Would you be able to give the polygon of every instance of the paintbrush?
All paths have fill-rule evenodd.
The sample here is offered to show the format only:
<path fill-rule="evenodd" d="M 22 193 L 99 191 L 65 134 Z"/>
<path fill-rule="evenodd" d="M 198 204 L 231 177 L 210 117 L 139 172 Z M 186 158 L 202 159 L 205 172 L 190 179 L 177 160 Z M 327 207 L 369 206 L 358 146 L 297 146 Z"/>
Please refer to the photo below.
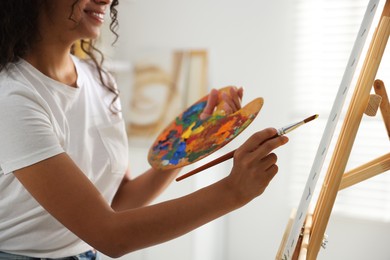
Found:
<path fill-rule="evenodd" d="M 233 158 L 235 150 L 234 150 L 230 152 L 209 162 L 209 163 L 203 165 L 177 178 L 176 181 L 180 181 L 193 175 L 213 166 L 232 158 Z M 290 124 L 277 130 L 277 134 L 273 137 L 284 135 L 307 123 L 317 118 L 319 114 L 315 114 L 315 115 L 309 117 L 301 121 L 296 123 Z"/>

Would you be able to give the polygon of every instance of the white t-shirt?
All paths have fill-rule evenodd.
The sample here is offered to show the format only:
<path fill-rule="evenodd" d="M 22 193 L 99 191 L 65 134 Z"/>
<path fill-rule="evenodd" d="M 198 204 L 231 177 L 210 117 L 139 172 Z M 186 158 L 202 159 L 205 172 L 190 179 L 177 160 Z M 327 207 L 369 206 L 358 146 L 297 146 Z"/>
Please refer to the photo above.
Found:
<path fill-rule="evenodd" d="M 77 89 L 58 82 L 44 75 L 23 59 L 0 72 L 0 251 L 36 257 L 56 258 L 79 254 L 92 248 L 82 241 L 62 225 L 40 206 L 13 175 L 13 171 L 33 164 L 58 154 L 65 152 L 69 155 L 83 172 L 99 190 L 106 200 L 110 203 L 125 173 L 128 162 L 128 146 L 122 113 L 114 114 L 109 109 L 113 94 L 101 85 L 96 69 L 89 63 L 78 59 L 72 56 L 78 74 Z"/>

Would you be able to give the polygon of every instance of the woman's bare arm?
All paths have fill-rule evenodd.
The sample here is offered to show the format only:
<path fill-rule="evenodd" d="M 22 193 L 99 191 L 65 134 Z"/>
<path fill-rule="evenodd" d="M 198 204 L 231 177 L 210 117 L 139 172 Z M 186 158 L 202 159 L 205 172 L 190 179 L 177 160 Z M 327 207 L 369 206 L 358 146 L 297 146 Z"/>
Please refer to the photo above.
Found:
<path fill-rule="evenodd" d="M 181 235 L 234 209 L 237 204 L 233 202 L 234 197 L 223 182 L 214 185 L 179 199 L 147 207 L 118 212 L 112 209 L 94 186 L 65 153 L 64 153 L 15 172 L 15 175 L 32 195 L 45 209 L 65 226 L 83 240 L 101 252 L 112 257 L 117 257 L 129 252 L 163 242 Z"/>
<path fill-rule="evenodd" d="M 227 177 L 209 186 L 183 197 L 151 206 L 117 212 L 112 209 L 94 186 L 73 162 L 67 154 L 63 153 L 25 168 L 15 171 L 15 175 L 38 202 L 52 215 L 70 230 L 93 247 L 107 255 L 117 257 L 132 251 L 154 245 L 175 238 L 188 232 L 245 204 L 262 193 L 277 171 L 276 157 L 271 151 L 287 142 L 287 137 L 272 138 L 276 133 L 276 129 L 266 129 L 255 134 L 236 151 L 234 158 L 234 164 L 231 174 Z"/>
<path fill-rule="evenodd" d="M 131 179 L 129 171 L 126 173 L 116 193 L 111 206 L 114 210 L 118 211 L 140 207 L 145 206 L 152 202 L 157 196 L 161 194 L 177 175 L 180 170 L 178 169 L 162 171 L 151 168 L 143 174 L 133 179 Z"/>

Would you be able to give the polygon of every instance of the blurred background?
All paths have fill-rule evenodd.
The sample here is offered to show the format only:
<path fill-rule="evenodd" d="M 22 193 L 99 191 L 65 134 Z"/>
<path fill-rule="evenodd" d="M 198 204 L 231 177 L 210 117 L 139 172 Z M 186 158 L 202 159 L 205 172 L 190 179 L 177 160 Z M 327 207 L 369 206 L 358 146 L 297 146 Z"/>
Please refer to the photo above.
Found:
<path fill-rule="evenodd" d="M 251 125 L 232 142 L 211 156 L 183 169 L 182 174 L 236 148 L 255 132 L 266 127 L 280 127 L 303 119 L 314 114 L 321 115 L 318 119 L 289 134 L 289 144 L 277 150 L 279 172 L 263 195 L 242 208 L 175 240 L 129 254 L 121 258 L 129 260 L 266 260 L 275 258 L 292 209 L 298 207 L 319 144 L 359 28 L 369 0 L 293 0 L 289 1 L 237 0 L 192 1 L 188 0 L 121 0 L 119 6 L 119 39 L 112 47 L 113 37 L 108 28 L 104 28 L 99 44 L 106 57 L 106 65 L 115 76 L 121 91 L 122 109 L 128 127 L 131 170 L 134 177 L 148 169 L 147 154 L 149 148 L 161 129 L 185 108 L 204 95 L 212 88 L 219 88 L 229 85 L 242 86 L 244 90 L 243 105 L 258 97 L 263 97 L 265 102 L 261 112 Z M 321 249 L 318 259 L 387 260 L 390 254 L 390 180 L 387 172 L 339 193 L 326 232 L 329 241 L 325 250 Z M 374 117 L 363 117 L 347 168 L 351 169 L 389 152 L 388 138 L 380 112 Z M 228 161 L 179 183 L 174 182 L 155 203 L 185 195 L 218 180 L 229 174 L 232 162 Z M 377 76 L 386 83 L 389 73 L 390 60 L 386 52 Z M 349 92 L 351 97 L 365 55 L 363 51 L 356 74 Z M 349 101 L 348 97 L 332 142 L 336 141 Z M 333 149 L 329 150 L 321 175 L 325 175 Z M 376 14 L 380 15 L 385 1 L 381 1 Z M 322 181 L 321 177 L 314 192 L 319 193 Z M 376 18 L 371 29 L 378 23 Z"/>

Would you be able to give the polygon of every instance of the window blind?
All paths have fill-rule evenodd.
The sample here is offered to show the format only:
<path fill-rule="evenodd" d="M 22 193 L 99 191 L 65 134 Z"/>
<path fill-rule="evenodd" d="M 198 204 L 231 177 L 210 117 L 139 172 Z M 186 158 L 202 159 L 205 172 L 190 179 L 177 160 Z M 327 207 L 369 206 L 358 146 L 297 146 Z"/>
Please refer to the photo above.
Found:
<path fill-rule="evenodd" d="M 321 116 L 309 126 L 300 129 L 299 134 L 293 135 L 292 151 L 290 191 L 292 207 L 297 207 L 301 197 L 321 139 L 351 51 L 369 0 L 296 0 L 294 20 L 296 30 L 293 34 L 294 50 L 294 57 L 293 88 L 294 86 L 292 117 L 298 121 L 307 116 L 317 113 Z M 373 220 L 390 221 L 390 174 L 386 172 L 339 192 L 332 213 Z M 346 170 L 352 169 L 389 152 L 389 141 L 380 111 L 375 117 L 364 116 L 357 135 Z M 376 13 L 377 17 L 374 21 L 352 83 L 329 150 L 315 192 L 312 203 L 316 202 L 325 175 L 341 128 L 344 117 L 357 81 L 374 28 L 378 23 L 378 19 L 383 8 L 382 2 Z M 376 78 L 382 79 L 390 91 L 390 58 L 386 49 Z"/>

